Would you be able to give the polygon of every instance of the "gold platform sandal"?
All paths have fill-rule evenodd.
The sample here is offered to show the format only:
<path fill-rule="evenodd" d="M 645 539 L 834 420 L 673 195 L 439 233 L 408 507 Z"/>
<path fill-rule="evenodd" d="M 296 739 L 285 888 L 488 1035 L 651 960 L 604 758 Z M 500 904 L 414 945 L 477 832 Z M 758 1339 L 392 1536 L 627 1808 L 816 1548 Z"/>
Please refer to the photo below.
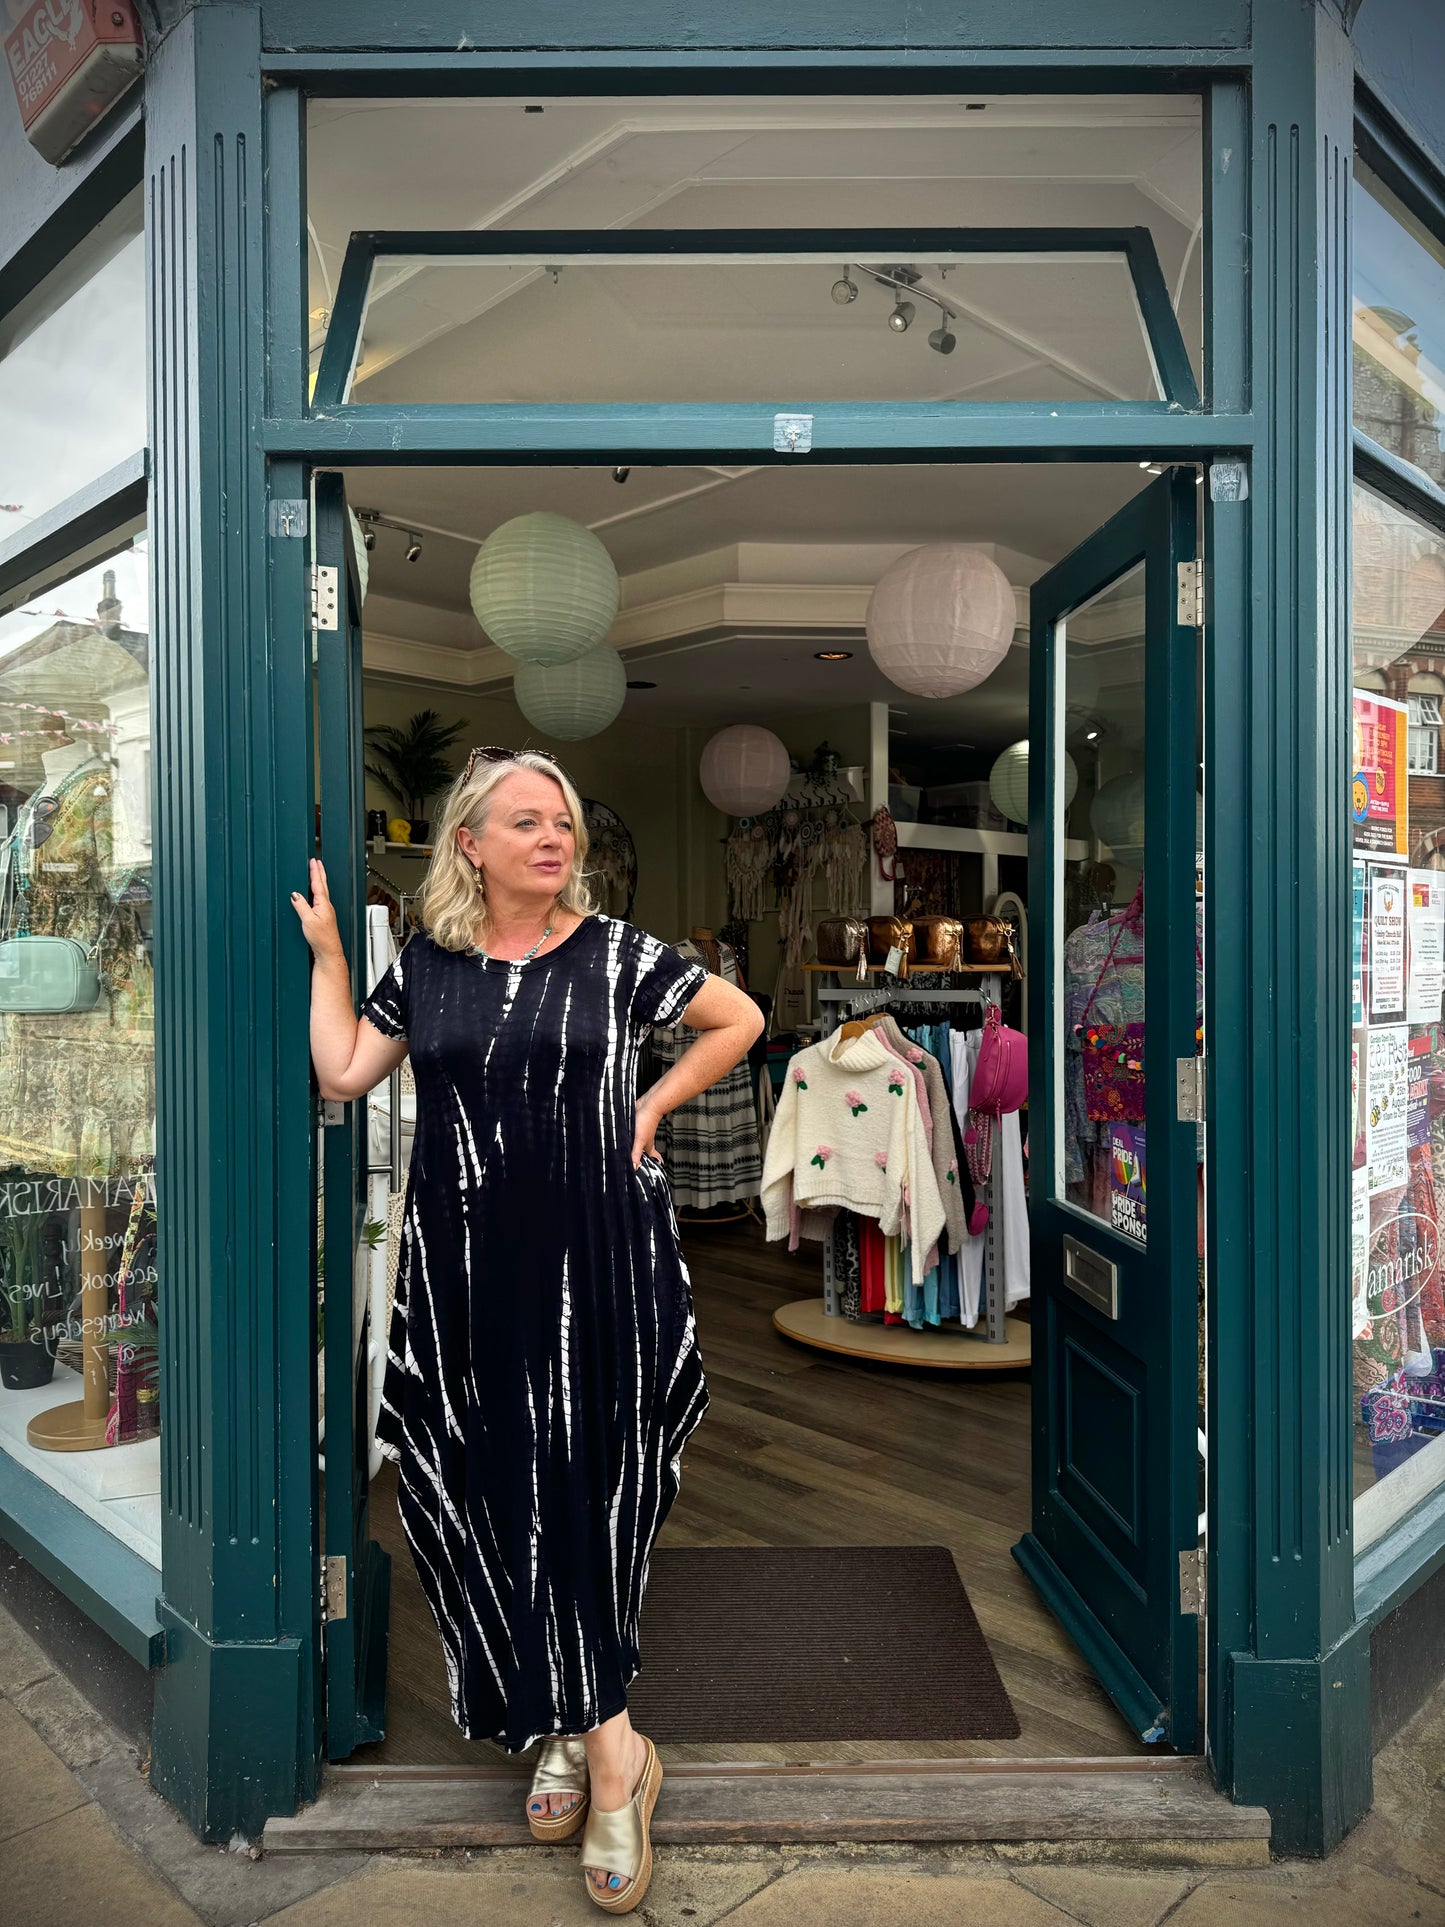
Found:
<path fill-rule="evenodd" d="M 550 1736 L 543 1741 L 528 1798 L 528 1823 L 532 1835 L 539 1840 L 554 1841 L 568 1838 L 581 1827 L 588 1811 L 590 1793 L 585 1744 L 581 1738 Z M 557 1794 L 574 1795 L 574 1804 L 563 1812 L 537 1814 L 532 1810 L 535 1802 Z"/>
<path fill-rule="evenodd" d="M 622 1876 L 627 1883 L 615 1894 L 597 1889 L 589 1877 L 586 1882 L 589 1897 L 603 1910 L 617 1915 L 634 1910 L 644 1898 L 651 1878 L 653 1859 L 649 1827 L 663 1778 L 663 1770 L 652 1741 L 645 1739 L 646 1761 L 629 1805 L 619 1810 L 600 1810 L 593 1805 L 587 1819 L 582 1855 L 583 1873 L 602 1872 Z"/>

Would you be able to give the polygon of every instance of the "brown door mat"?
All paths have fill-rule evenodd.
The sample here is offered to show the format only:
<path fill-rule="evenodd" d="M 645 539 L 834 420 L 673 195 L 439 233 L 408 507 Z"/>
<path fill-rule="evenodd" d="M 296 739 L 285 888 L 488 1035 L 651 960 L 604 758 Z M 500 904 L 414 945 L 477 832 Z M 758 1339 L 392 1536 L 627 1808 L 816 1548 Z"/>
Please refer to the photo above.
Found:
<path fill-rule="evenodd" d="M 940 1546 L 666 1548 L 654 1554 L 641 1619 L 642 1671 L 627 1690 L 632 1721 L 659 1744 L 1016 1739 L 1020 1727 L 948 1549 Z"/>

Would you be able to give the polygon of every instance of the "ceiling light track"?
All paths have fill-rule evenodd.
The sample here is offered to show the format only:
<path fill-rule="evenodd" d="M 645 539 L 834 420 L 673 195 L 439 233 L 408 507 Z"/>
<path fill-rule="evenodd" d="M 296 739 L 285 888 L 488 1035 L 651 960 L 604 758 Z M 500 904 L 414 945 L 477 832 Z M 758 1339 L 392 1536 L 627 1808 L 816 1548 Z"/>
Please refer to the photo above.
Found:
<path fill-rule="evenodd" d="M 887 326 L 896 334 L 906 333 L 916 317 L 918 300 L 927 301 L 939 310 L 939 324 L 927 337 L 929 347 L 944 355 L 952 353 L 958 342 L 951 326 L 957 317 L 941 298 L 922 286 L 919 270 L 907 265 L 896 265 L 877 270 L 862 263 L 845 264 L 841 278 L 832 284 L 831 297 L 835 305 L 846 306 L 856 300 L 858 288 L 851 275 L 865 276 L 895 293 L 895 305 L 887 317 Z"/>

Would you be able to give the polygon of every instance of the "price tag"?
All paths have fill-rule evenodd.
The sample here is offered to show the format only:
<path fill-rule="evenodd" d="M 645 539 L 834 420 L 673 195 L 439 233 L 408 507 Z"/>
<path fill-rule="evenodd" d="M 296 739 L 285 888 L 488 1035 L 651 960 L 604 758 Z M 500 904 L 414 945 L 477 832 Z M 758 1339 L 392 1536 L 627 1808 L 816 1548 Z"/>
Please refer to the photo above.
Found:
<path fill-rule="evenodd" d="M 900 947 L 895 945 L 889 950 L 884 968 L 887 973 L 895 976 L 899 974 L 903 961 L 903 953 Z"/>

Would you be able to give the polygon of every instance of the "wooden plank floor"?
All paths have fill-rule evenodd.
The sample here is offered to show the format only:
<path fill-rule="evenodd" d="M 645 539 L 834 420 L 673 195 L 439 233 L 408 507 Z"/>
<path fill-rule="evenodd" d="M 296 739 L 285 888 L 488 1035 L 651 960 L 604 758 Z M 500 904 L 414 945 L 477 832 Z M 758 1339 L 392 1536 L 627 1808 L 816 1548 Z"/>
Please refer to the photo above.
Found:
<path fill-rule="evenodd" d="M 661 1536 L 660 1545 L 943 1544 L 950 1548 L 1021 1724 L 1018 1740 L 884 1745 L 663 1747 L 664 1761 L 797 1760 L 1100 1757 L 1148 1752 L 1124 1723 L 1010 1556 L 1010 1547 L 1028 1526 L 1030 1463 L 1028 1374 L 907 1371 L 805 1349 L 777 1335 L 770 1321 L 775 1306 L 822 1288 L 816 1246 L 791 1256 L 744 1224 L 687 1233 L 700 1339 L 713 1404 L 685 1453 L 681 1493 Z M 387 1738 L 355 1754 L 357 1764 L 488 1763 L 507 1759 L 499 1747 L 464 1740 L 449 1719 L 441 1650 L 396 1517 L 394 1468 L 387 1466 L 372 1488 L 373 1533 L 393 1554 Z M 879 1638 L 908 1638 L 906 1625 L 879 1628 Z"/>

